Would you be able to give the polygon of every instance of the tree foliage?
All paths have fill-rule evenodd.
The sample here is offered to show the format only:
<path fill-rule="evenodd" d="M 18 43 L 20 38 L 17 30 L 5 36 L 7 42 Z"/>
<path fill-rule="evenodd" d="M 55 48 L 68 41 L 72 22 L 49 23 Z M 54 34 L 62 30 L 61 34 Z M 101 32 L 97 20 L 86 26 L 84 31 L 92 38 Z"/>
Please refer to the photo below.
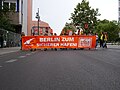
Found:
<path fill-rule="evenodd" d="M 63 29 L 63 30 L 65 33 L 69 30 L 71 30 L 74 34 L 77 30 L 76 27 L 71 23 L 66 23 Z"/>
<path fill-rule="evenodd" d="M 119 35 L 118 34 L 120 31 L 119 23 L 116 21 L 111 21 L 104 19 L 106 20 L 103 20 L 99 21 L 96 27 L 95 33 L 96 32 L 100 35 L 101 32 L 107 32 L 108 34 L 108 40 L 111 41 L 115 41 L 118 37 L 119 39 Z"/>
<path fill-rule="evenodd" d="M 98 9 L 92 9 L 89 5 L 89 1 L 83 0 L 82 1 L 81 3 L 77 3 L 79 4 L 75 7 L 77 8 L 74 8 L 74 12 L 71 14 L 71 18 L 69 19 L 71 19 L 73 24 L 76 26 L 78 26 L 82 28 L 87 32 L 93 30 L 97 24 L 98 21 L 97 16 L 100 16 L 99 12 L 98 14 Z M 89 25 L 88 26 L 86 29 L 85 24 Z"/>

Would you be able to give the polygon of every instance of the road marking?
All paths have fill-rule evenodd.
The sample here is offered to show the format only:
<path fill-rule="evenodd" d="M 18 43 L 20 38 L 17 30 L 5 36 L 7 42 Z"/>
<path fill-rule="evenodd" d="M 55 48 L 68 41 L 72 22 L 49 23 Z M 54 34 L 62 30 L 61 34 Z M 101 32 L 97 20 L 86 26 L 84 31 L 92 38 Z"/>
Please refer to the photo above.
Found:
<path fill-rule="evenodd" d="M 32 54 L 26 54 L 28 56 Z"/>
<path fill-rule="evenodd" d="M 17 61 L 17 59 L 12 59 L 8 61 L 5 62 L 7 63 L 11 63 Z"/>
<path fill-rule="evenodd" d="M 31 52 L 33 54 L 36 52 Z"/>
<path fill-rule="evenodd" d="M 27 56 L 19 56 L 19 58 L 25 58 Z"/>
<path fill-rule="evenodd" d="M 1 69 L 3 66 L 0 66 Z"/>

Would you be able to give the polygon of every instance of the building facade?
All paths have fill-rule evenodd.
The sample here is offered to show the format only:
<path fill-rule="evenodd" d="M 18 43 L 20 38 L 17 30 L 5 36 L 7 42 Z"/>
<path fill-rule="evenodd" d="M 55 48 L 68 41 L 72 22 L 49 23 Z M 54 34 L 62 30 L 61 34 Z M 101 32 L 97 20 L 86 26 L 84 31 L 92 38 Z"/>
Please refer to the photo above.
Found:
<path fill-rule="evenodd" d="M 11 23 L 16 25 L 17 27 L 18 25 L 17 30 L 18 30 L 25 33 L 25 35 L 29 36 L 33 34 L 32 33 L 31 31 L 33 30 L 33 22 L 37 27 L 36 23 L 38 22 L 36 21 L 37 22 L 33 21 L 32 20 L 32 5 L 33 7 L 32 3 L 33 5 L 33 0 L 6 0 L 2 1 L 2 3 L 3 8 L 5 8 L 3 7 L 8 8 L 14 11 L 14 14 L 13 12 L 9 13 L 9 18 L 11 19 Z M 45 22 L 41 21 L 39 22 L 41 23 L 40 26 L 43 30 L 44 32 L 44 28 L 48 28 L 45 30 L 48 30 L 50 28 L 49 25 L 48 26 Z M 45 26 L 47 27 L 42 27 Z"/>
<path fill-rule="evenodd" d="M 22 26 L 22 32 L 24 32 L 26 36 L 27 34 L 28 36 L 31 35 L 32 21 L 32 1 L 34 0 L 21 0 L 21 7 L 20 5 L 21 9 L 21 13 L 19 14 L 21 14 Z"/>
<path fill-rule="evenodd" d="M 22 32 L 26 33 L 25 34 L 25 35 L 29 35 L 32 33 L 30 33 L 32 22 L 32 0 L 17 0 L 15 1 L 19 2 L 19 6 L 16 7 L 19 7 L 19 21 L 22 25 Z"/>
<path fill-rule="evenodd" d="M 120 23 L 120 0 L 118 0 L 118 20 Z"/>
<path fill-rule="evenodd" d="M 37 34 L 44 36 L 42 35 L 48 34 L 46 35 L 51 36 L 53 33 L 53 31 L 49 25 L 49 24 L 43 21 L 40 21 L 39 23 L 39 27 L 38 26 L 38 21 L 32 21 L 32 24 L 31 35 L 39 35 Z M 38 32 L 38 27 L 39 29 L 39 30 Z"/>
<path fill-rule="evenodd" d="M 6 0 L 2 1 L 2 8 L 11 10 L 9 13 L 9 19 L 11 20 L 11 24 L 13 24 L 19 27 L 16 28 L 18 29 L 22 29 L 20 31 L 25 33 L 25 35 L 30 35 L 30 32 L 29 31 L 31 30 L 32 20 L 32 0 Z"/>

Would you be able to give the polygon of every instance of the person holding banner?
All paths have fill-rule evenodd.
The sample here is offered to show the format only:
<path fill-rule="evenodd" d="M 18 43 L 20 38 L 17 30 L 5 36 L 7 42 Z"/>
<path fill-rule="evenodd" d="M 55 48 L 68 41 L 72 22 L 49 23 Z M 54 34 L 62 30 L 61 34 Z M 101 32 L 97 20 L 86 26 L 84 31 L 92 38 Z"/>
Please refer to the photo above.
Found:
<path fill-rule="evenodd" d="M 69 34 L 69 36 L 72 36 L 73 33 L 70 29 Z"/>
<path fill-rule="evenodd" d="M 79 29 L 78 31 L 78 35 L 83 35 L 83 29 Z"/>
<path fill-rule="evenodd" d="M 44 36 L 48 36 L 48 31 L 47 29 L 44 35 Z M 44 48 L 44 51 L 47 51 L 47 48 Z"/>
<path fill-rule="evenodd" d="M 76 36 L 76 33 L 71 34 L 74 36 Z"/>
<path fill-rule="evenodd" d="M 21 37 L 20 42 L 21 46 L 20 50 L 22 50 L 22 37 L 26 35 L 25 34 L 23 31 L 21 34 Z"/>
<path fill-rule="evenodd" d="M 57 36 L 56 32 L 55 34 L 54 32 L 54 36 Z M 55 48 L 55 51 L 57 51 L 57 48 Z"/>
<path fill-rule="evenodd" d="M 98 40 L 99 40 L 98 35 L 99 34 L 95 33 L 96 39 L 96 47 L 95 47 L 97 50 Z"/>
<path fill-rule="evenodd" d="M 108 35 L 107 37 L 107 32 L 104 32 L 104 38 L 103 49 L 104 47 L 107 48 L 107 41 Z"/>
<path fill-rule="evenodd" d="M 104 39 L 104 34 L 105 33 L 101 32 L 100 41 L 100 47 L 103 47 Z"/>
<path fill-rule="evenodd" d="M 56 32 L 55 34 L 54 32 L 54 36 L 57 36 Z"/>
<path fill-rule="evenodd" d="M 67 32 L 66 30 L 65 36 L 68 36 L 69 34 L 68 30 Z M 63 48 L 63 50 L 67 50 L 67 48 Z"/>

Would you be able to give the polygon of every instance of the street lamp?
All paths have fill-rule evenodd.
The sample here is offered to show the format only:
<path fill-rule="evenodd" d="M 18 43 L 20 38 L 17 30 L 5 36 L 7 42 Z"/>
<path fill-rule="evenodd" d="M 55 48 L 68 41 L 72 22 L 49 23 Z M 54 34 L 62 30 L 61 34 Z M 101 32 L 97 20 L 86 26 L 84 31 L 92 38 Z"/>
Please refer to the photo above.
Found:
<path fill-rule="evenodd" d="M 38 7 L 38 12 L 36 13 L 36 17 L 38 20 L 38 36 L 39 34 L 39 24 L 40 18 L 39 13 L 39 9 Z"/>

